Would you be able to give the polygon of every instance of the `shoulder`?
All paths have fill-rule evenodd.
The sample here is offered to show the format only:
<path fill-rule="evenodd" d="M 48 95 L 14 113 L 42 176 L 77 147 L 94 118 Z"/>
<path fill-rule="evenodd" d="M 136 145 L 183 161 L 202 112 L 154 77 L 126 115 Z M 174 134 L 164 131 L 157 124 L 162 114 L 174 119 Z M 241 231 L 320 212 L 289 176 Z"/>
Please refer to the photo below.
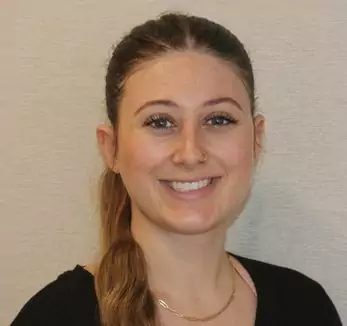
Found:
<path fill-rule="evenodd" d="M 283 291 L 291 292 L 296 291 L 305 290 L 305 295 L 312 295 L 318 292 L 322 294 L 323 288 L 317 281 L 297 270 L 282 266 L 277 265 L 267 262 L 257 260 L 236 255 L 233 254 L 242 264 L 250 274 L 258 289 L 259 290 L 263 290 L 265 286 L 266 289 L 278 292 L 284 293 Z"/>
<path fill-rule="evenodd" d="M 92 275 L 81 266 L 77 265 L 73 270 L 66 271 L 58 276 L 57 279 L 47 285 L 30 299 L 22 308 L 11 325 L 14 326 L 39 325 L 75 325 L 79 324 L 88 325 L 98 325 L 92 322 L 97 320 L 97 301 L 94 286 L 94 279 Z"/>
<path fill-rule="evenodd" d="M 294 285 L 294 281 L 299 287 L 304 286 L 316 287 L 321 285 L 314 280 L 306 275 L 294 269 L 283 266 L 276 265 L 268 262 L 253 259 L 244 257 L 238 255 L 232 254 L 236 259 L 238 259 L 247 270 L 250 274 L 255 282 L 257 282 L 260 287 L 263 283 L 265 284 L 274 286 L 282 288 L 289 286 L 288 281 L 289 283 L 293 282 L 290 287 L 292 288 Z"/>
<path fill-rule="evenodd" d="M 285 316 L 295 324 L 300 326 L 302 322 L 307 322 L 307 324 L 314 324 L 313 320 L 317 320 L 316 325 L 325 325 L 338 326 L 342 324 L 336 309 L 330 298 L 322 285 L 310 277 L 296 270 L 290 268 L 269 263 L 232 254 L 237 259 L 238 259 L 251 276 L 257 291 L 258 296 L 259 314 L 278 316 L 278 321 Z"/>

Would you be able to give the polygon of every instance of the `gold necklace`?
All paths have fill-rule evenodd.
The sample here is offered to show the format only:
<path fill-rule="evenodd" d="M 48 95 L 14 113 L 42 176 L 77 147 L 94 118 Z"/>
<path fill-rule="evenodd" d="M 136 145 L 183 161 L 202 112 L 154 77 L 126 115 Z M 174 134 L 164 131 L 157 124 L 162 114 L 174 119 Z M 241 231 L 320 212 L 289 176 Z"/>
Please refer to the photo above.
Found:
<path fill-rule="evenodd" d="M 232 262 L 230 258 L 231 267 L 232 265 L 232 270 L 233 286 L 231 294 L 226 303 L 218 312 L 214 313 L 211 315 L 203 317 L 196 317 L 188 316 L 184 315 L 169 307 L 169 306 L 164 300 L 160 299 L 157 300 L 160 306 L 172 313 L 176 316 L 180 318 L 184 319 L 188 321 L 201 322 L 206 322 L 212 320 L 216 318 L 220 315 L 229 307 L 235 296 L 236 288 L 236 275 L 234 267 Z"/>

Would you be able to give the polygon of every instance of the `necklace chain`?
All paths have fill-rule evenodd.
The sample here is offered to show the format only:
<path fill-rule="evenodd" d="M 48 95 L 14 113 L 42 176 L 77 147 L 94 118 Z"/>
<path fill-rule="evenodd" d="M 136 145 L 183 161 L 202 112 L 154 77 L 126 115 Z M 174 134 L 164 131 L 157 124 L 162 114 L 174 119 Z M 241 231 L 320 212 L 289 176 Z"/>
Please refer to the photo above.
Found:
<path fill-rule="evenodd" d="M 176 316 L 182 319 L 184 319 L 188 321 L 201 322 L 206 322 L 212 320 L 216 318 L 220 315 L 229 307 L 233 300 L 235 296 L 236 288 L 236 284 L 235 282 L 236 278 L 236 274 L 234 266 L 231 260 L 232 259 L 229 259 L 232 269 L 233 286 L 231 294 L 228 299 L 228 300 L 224 306 L 218 311 L 208 316 L 202 317 L 194 317 L 185 315 L 180 313 L 176 310 L 169 307 L 169 306 L 164 300 L 160 299 L 157 300 L 160 306 L 165 309 L 167 310 Z"/>

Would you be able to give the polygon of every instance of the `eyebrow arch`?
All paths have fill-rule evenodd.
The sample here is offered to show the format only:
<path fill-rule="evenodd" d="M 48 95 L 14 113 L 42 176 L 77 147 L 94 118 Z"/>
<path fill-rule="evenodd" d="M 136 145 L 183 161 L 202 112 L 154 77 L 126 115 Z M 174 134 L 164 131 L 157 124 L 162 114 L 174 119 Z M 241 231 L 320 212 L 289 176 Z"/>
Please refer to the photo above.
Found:
<path fill-rule="evenodd" d="M 203 107 L 216 105 L 222 103 L 230 103 L 235 106 L 240 110 L 243 111 L 243 109 L 238 101 L 237 101 L 231 97 L 219 97 L 221 98 L 217 98 L 209 100 L 205 102 L 204 101 Z"/>
<path fill-rule="evenodd" d="M 179 108 L 179 105 L 173 101 L 165 99 L 160 99 L 156 100 L 152 100 L 147 102 L 142 105 L 136 110 L 135 115 L 136 115 L 146 108 L 150 106 L 154 106 L 159 105 L 175 108 Z M 231 97 L 219 97 L 221 98 L 216 98 L 208 100 L 203 103 L 203 107 L 211 106 L 223 103 L 230 103 L 235 106 L 240 110 L 243 111 L 242 107 L 241 106 L 236 100 Z"/>

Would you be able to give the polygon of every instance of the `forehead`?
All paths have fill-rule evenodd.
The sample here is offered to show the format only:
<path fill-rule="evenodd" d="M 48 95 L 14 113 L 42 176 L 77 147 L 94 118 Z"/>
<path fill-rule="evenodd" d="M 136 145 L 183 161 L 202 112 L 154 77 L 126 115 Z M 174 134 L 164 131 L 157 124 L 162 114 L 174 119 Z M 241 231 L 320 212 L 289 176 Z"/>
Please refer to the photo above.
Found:
<path fill-rule="evenodd" d="M 250 107 L 249 97 L 246 89 L 241 79 L 232 65 L 210 54 L 190 51 L 184 52 L 174 52 L 166 54 L 155 59 L 144 63 L 135 70 L 126 81 L 124 91 L 123 102 L 128 107 L 139 106 L 145 102 L 156 99 L 170 99 L 183 106 L 196 106 L 212 98 L 227 96 L 231 96 L 239 102 L 243 108 Z"/>

